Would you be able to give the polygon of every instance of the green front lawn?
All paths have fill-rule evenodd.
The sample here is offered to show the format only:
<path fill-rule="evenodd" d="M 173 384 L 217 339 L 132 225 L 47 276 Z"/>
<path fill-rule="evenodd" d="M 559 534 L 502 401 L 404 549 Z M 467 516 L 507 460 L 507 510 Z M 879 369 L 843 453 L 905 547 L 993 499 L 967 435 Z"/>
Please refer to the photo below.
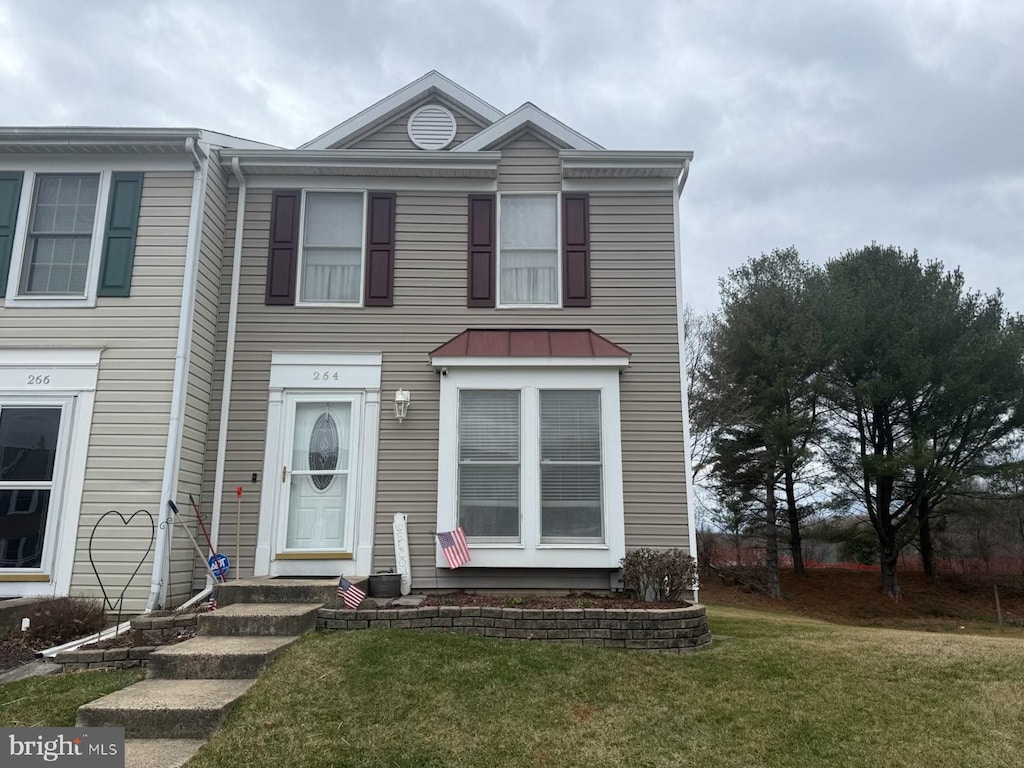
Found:
<path fill-rule="evenodd" d="M 403 631 L 317 633 L 308 637 L 283 656 L 238 705 L 228 721 L 188 767 L 381 766 L 666 766 L 805 768 L 1019 766 L 1024 747 L 1024 641 L 994 637 L 957 636 L 843 626 L 739 608 L 715 608 L 709 612 L 714 633 L 726 636 L 710 652 L 684 657 Z"/>
<path fill-rule="evenodd" d="M 124 670 L 100 670 L 61 674 L 31 678 L 11 683 L 0 685 L 0 727 L 69 727 L 74 725 L 78 707 L 140 680 L 145 675 L 142 669 Z"/>

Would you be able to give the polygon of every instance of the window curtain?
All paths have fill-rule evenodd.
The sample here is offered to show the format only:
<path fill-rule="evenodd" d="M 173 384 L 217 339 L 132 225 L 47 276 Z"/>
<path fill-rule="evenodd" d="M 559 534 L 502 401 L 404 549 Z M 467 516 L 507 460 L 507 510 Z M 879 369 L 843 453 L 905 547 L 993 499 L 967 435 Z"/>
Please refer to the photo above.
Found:
<path fill-rule="evenodd" d="M 358 193 L 340 193 L 306 192 L 303 247 L 302 302 L 357 303 L 361 295 L 361 279 L 363 224 L 363 195 Z"/>
<path fill-rule="evenodd" d="M 552 195 L 503 195 L 500 199 L 500 301 L 505 304 L 556 304 L 558 300 L 558 284 L 557 280 L 558 252 L 557 198 Z"/>

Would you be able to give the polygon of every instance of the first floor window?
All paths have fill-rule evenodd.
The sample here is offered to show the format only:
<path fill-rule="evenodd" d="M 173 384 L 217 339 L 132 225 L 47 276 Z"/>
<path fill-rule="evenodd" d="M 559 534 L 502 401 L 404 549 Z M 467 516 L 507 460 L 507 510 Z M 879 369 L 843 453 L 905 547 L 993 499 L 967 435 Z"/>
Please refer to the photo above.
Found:
<path fill-rule="evenodd" d="M 364 197 L 363 193 L 307 191 L 305 195 L 302 247 L 302 265 L 300 301 L 310 303 L 358 304 L 362 293 L 362 273 L 364 230 Z"/>
<path fill-rule="evenodd" d="M 610 366 L 576 370 L 495 368 L 490 370 L 461 369 L 455 363 L 441 379 L 439 449 L 438 532 L 462 526 L 470 543 L 471 567 L 498 567 L 615 568 L 624 553 L 621 438 L 618 369 Z"/>
<path fill-rule="evenodd" d="M 506 305 L 556 305 L 559 301 L 558 263 L 559 257 L 558 196 L 551 194 L 529 195 L 505 194 L 499 197 L 499 230 L 500 234 L 499 267 L 499 291 L 500 303 Z"/>
<path fill-rule="evenodd" d="M 602 514 L 600 392 L 592 390 L 540 390 L 540 412 L 541 539 L 601 539 L 603 535 Z"/>
<path fill-rule="evenodd" d="M 100 180 L 99 174 L 39 174 L 36 179 L 19 293 L 26 296 L 42 295 L 51 296 L 84 296 L 86 291 Z"/>
<path fill-rule="evenodd" d="M 459 397 L 459 523 L 469 536 L 520 539 L 520 391 L 488 390 L 462 390 Z"/>
<path fill-rule="evenodd" d="M 0 411 L 0 568 L 37 568 L 41 567 L 46 527 L 52 499 L 62 407 L 1 406 Z"/>

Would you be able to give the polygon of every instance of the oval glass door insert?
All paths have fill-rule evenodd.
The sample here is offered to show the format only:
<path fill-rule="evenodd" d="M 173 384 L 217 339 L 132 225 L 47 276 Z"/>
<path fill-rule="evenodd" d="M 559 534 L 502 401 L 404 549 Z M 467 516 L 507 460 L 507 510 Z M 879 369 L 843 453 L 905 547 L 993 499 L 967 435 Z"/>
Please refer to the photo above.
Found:
<path fill-rule="evenodd" d="M 339 442 L 339 432 L 337 423 L 331 413 L 325 411 L 317 418 L 310 435 L 308 458 L 310 471 L 332 471 L 338 468 Z M 321 491 L 326 490 L 334 480 L 334 474 L 317 475 L 313 474 L 310 478 L 314 486 Z"/>

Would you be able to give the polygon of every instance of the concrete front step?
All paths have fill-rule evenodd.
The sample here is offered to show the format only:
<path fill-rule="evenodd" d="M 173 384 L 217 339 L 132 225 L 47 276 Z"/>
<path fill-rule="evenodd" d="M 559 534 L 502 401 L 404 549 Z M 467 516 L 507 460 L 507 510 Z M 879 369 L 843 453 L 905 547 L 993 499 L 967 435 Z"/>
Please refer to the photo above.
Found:
<path fill-rule="evenodd" d="M 78 709 L 77 725 L 87 727 L 125 727 L 126 738 L 153 739 L 204 739 L 209 737 L 229 713 L 235 702 L 256 680 L 145 680 L 101 698 Z"/>
<path fill-rule="evenodd" d="M 235 603 L 208 613 L 198 614 L 199 635 L 244 636 L 299 636 L 315 630 L 317 613 L 321 604 L 264 603 Z"/>
<path fill-rule="evenodd" d="M 329 608 L 340 607 L 343 603 L 337 595 L 338 578 L 307 578 L 295 579 L 259 577 L 220 584 L 217 588 L 218 606 L 226 606 L 239 603 L 299 603 L 320 604 Z M 364 591 L 368 592 L 367 577 L 353 577 L 348 580 Z"/>
<path fill-rule="evenodd" d="M 125 768 L 179 768 L 185 764 L 205 742 L 205 740 L 187 739 L 127 739 L 125 745 Z"/>
<path fill-rule="evenodd" d="M 287 647 L 299 638 L 295 636 L 273 637 L 253 637 L 204 635 L 193 638 L 182 643 L 159 648 L 148 656 L 148 677 L 163 679 L 246 679 L 255 678 Z"/>

